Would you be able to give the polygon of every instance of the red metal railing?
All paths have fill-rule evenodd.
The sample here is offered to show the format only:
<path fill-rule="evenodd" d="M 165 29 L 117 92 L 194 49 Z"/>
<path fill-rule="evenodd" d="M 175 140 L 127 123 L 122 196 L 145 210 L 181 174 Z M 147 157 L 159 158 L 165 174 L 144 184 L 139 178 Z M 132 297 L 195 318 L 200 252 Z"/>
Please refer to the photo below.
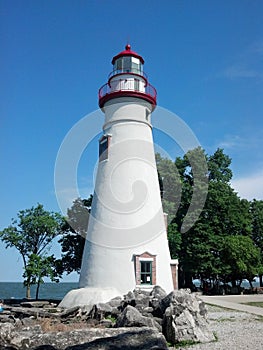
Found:
<path fill-rule="evenodd" d="M 157 93 L 155 88 L 150 84 L 149 83 L 145 86 L 144 87 L 144 91 L 143 91 L 139 88 L 140 87 L 136 88 L 133 86 L 128 86 L 127 83 L 127 79 L 119 79 L 116 84 L 114 88 L 109 85 L 109 83 L 104 84 L 99 90 L 99 100 L 103 98 L 107 95 L 115 94 L 119 92 L 134 93 L 147 97 L 147 96 L 151 98 L 150 99 L 155 101 L 156 104 L 156 101 Z"/>

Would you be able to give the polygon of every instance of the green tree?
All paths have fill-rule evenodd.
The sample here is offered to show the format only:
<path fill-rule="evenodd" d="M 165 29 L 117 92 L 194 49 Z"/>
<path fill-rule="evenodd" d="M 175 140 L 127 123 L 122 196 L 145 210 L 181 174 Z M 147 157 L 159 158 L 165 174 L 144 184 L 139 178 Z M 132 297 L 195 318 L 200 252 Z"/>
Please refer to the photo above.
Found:
<path fill-rule="evenodd" d="M 181 176 L 182 192 L 181 200 L 177 216 L 180 219 L 177 222 L 181 232 L 183 233 L 188 231 L 198 219 L 204 206 L 208 190 L 208 179 L 207 158 L 204 151 L 200 146 L 195 149 L 189 151 L 184 155 L 183 159 L 178 158 L 175 160 L 175 164 L 178 169 Z"/>
<path fill-rule="evenodd" d="M 88 199 L 84 199 L 78 198 L 74 201 L 72 207 L 68 209 L 67 216 L 65 224 L 63 228 L 64 233 L 63 234 L 59 241 L 61 245 L 62 251 L 62 258 L 56 260 L 57 269 L 60 273 L 67 272 L 68 274 L 74 271 L 79 272 L 81 268 L 82 255 L 83 253 L 85 243 L 85 239 L 87 231 L 89 218 L 89 213 L 91 209 L 91 205 L 93 196 L 91 194 Z"/>
<path fill-rule="evenodd" d="M 156 163 L 158 171 L 159 180 L 160 188 L 162 199 L 162 203 L 164 212 L 168 214 L 168 221 L 175 217 L 180 201 L 181 186 L 180 177 L 176 167 L 173 161 L 167 158 L 162 158 L 158 152 L 156 155 Z"/>
<path fill-rule="evenodd" d="M 35 298 L 38 299 L 39 293 L 40 285 L 44 283 L 44 277 L 49 277 L 52 282 L 59 282 L 59 279 L 62 275 L 57 272 L 56 265 L 56 259 L 54 255 L 48 256 L 40 256 L 35 254 L 31 254 L 24 272 L 23 276 L 25 279 L 24 284 L 26 285 L 28 282 L 28 276 L 31 276 L 30 281 L 30 285 L 37 285 Z"/>
<path fill-rule="evenodd" d="M 168 226 L 167 233 L 168 237 L 169 247 L 172 260 L 173 259 L 175 259 L 179 257 L 179 254 L 181 246 L 182 238 L 181 239 L 181 234 L 178 230 L 177 224 L 175 223 L 170 223 Z"/>
<path fill-rule="evenodd" d="M 30 287 L 35 279 L 31 273 L 31 269 L 28 268 L 28 263 L 32 264 L 32 256 L 37 256 L 43 258 L 47 257 L 52 242 L 55 237 L 62 233 L 62 226 L 63 220 L 60 214 L 44 210 L 43 205 L 39 204 L 37 206 L 29 209 L 19 211 L 17 220 L 12 219 L 12 224 L 0 232 L 0 239 L 6 244 L 6 248 L 15 247 L 22 257 L 24 272 L 26 291 L 26 297 L 30 299 Z"/>
<path fill-rule="evenodd" d="M 250 210 L 252 218 L 252 238 L 256 246 L 260 249 L 262 263 L 263 261 L 263 200 L 256 200 L 254 199 L 250 204 Z M 262 275 L 263 271 L 259 274 L 260 282 L 260 286 L 263 287 L 263 280 Z"/>
<path fill-rule="evenodd" d="M 195 223 L 186 233 L 182 235 L 182 249 L 180 253 L 180 259 L 183 266 L 186 276 L 184 280 L 187 286 L 190 286 L 193 277 L 198 277 L 202 279 L 210 279 L 215 280 L 222 275 L 225 269 L 224 263 L 220 258 L 220 252 L 222 251 L 225 237 L 229 235 L 251 235 L 251 218 L 249 214 L 249 203 L 245 200 L 241 200 L 229 184 L 231 171 L 227 171 L 226 167 L 230 164 L 228 156 L 224 159 L 222 152 L 217 151 L 214 155 L 208 158 L 209 180 L 208 192 L 205 205 L 198 219 Z"/>
<path fill-rule="evenodd" d="M 231 281 L 233 286 L 235 286 L 238 279 L 241 285 L 242 279 L 247 279 L 250 283 L 252 289 L 252 282 L 254 278 L 262 269 L 260 251 L 254 244 L 253 240 L 250 237 L 241 235 L 236 235 L 234 236 L 226 236 L 224 240 L 223 248 L 220 255 L 222 260 L 224 264 L 224 271 L 222 273 L 226 282 Z"/>
<path fill-rule="evenodd" d="M 193 277 L 204 279 L 211 279 L 215 280 L 223 276 L 225 269 L 224 263 L 221 258 L 221 253 L 224 249 L 224 241 L 225 237 L 234 235 L 251 236 L 252 232 L 252 228 L 250 208 L 250 203 L 246 200 L 240 199 L 235 191 L 231 188 L 230 181 L 232 176 L 232 172 L 230 168 L 231 160 L 221 149 L 217 149 L 215 153 L 211 156 L 205 155 L 204 150 L 197 148 L 188 152 L 182 157 L 177 157 L 172 167 L 171 161 L 162 159 L 159 154 L 158 159 L 157 166 L 161 176 L 165 175 L 167 182 L 174 193 L 169 193 L 169 205 L 174 206 L 175 196 L 178 196 L 178 181 L 180 182 L 181 190 L 180 202 L 178 206 L 178 197 L 176 204 L 177 212 L 172 221 L 176 226 L 176 231 L 181 232 L 181 242 L 179 250 L 176 248 L 176 255 L 178 251 L 181 275 L 180 278 L 181 286 L 191 287 Z M 172 250 L 174 235 L 169 235 L 170 246 Z M 206 202 L 201 202 L 207 193 Z M 167 162 L 166 171 L 164 166 Z M 207 163 L 206 167 L 203 163 Z"/>
<path fill-rule="evenodd" d="M 209 156 L 208 159 L 209 181 L 213 181 L 218 182 L 229 183 L 232 177 L 232 170 L 229 168 L 231 164 L 231 158 L 227 155 L 224 153 L 223 149 L 218 148 L 213 155 Z"/>

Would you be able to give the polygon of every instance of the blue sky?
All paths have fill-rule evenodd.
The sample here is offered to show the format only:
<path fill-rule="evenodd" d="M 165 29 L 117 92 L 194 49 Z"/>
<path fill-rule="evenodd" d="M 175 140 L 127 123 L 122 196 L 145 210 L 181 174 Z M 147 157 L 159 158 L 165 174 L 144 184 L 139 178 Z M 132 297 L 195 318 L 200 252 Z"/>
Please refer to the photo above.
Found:
<path fill-rule="evenodd" d="M 0 229 L 8 226 L 18 211 L 42 203 L 47 210 L 59 211 L 54 188 L 54 165 L 61 142 L 69 130 L 82 118 L 98 108 L 97 93 L 100 86 L 104 84 L 111 69 L 111 58 L 124 48 L 128 40 L 133 49 L 144 57 L 146 71 L 152 84 L 157 88 L 159 105 L 179 115 L 193 131 L 208 154 L 212 154 L 220 146 L 232 159 L 233 185 L 242 198 L 263 198 L 263 29 L 262 25 L 263 5 L 262 0 L 231 0 L 226 2 L 205 0 L 145 1 L 81 1 L 0 0 L 0 40 L 1 50 L 0 63 L 1 85 L 0 89 L 1 133 L 1 196 Z M 82 196 L 89 195 L 93 185 L 93 169 L 97 155 L 97 139 L 90 144 L 89 153 L 84 154 L 80 162 L 78 178 Z M 22 261 L 13 249 L 6 250 L 0 243 L 0 263 L 7 268 L 1 270 L 0 281 L 12 281 L 21 280 L 22 270 Z M 167 146 L 172 158 L 178 154 L 161 139 L 163 149 Z M 66 280 L 78 280 L 75 276 L 69 276 Z"/>

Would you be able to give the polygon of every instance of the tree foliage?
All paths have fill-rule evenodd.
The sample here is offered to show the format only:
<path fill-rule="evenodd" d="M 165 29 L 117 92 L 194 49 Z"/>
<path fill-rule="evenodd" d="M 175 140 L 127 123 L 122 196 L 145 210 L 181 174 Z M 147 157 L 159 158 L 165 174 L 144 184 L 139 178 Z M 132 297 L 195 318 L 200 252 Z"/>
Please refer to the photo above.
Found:
<path fill-rule="evenodd" d="M 56 266 L 56 259 L 54 255 L 46 256 L 42 256 L 35 254 L 30 254 L 23 276 L 27 281 L 28 276 L 31 276 L 30 283 L 32 285 L 37 285 L 35 298 L 38 299 L 39 295 L 39 291 L 40 285 L 44 283 L 44 277 L 49 277 L 52 282 L 59 282 L 59 278 L 62 275 L 58 273 Z"/>
<path fill-rule="evenodd" d="M 259 248 L 262 262 L 263 262 L 263 200 L 256 200 L 254 199 L 250 204 L 250 211 L 252 219 L 252 238 L 256 246 Z M 263 272 L 262 270 L 259 274 L 260 280 L 260 286 L 263 287 L 263 281 L 262 274 L 263 276 Z"/>
<path fill-rule="evenodd" d="M 86 235 L 88 226 L 89 214 L 91 208 L 92 198 L 92 194 L 88 199 L 84 199 L 78 198 L 74 201 L 72 207 L 68 209 L 66 221 L 64 227 L 64 232 L 62 236 L 59 241 L 61 245 L 62 253 L 62 258 L 57 260 L 57 268 L 60 273 L 65 272 L 70 273 L 74 271 L 79 272 L 81 267 L 81 263 L 85 240 Z"/>
<path fill-rule="evenodd" d="M 7 248 L 13 247 L 17 249 L 22 258 L 24 271 L 23 276 L 25 278 L 24 283 L 27 289 L 25 297 L 30 298 L 30 286 L 36 282 L 36 275 L 37 273 L 39 282 L 45 276 L 52 277 L 52 274 L 47 272 L 47 269 L 42 277 L 40 270 L 38 273 L 32 268 L 33 260 L 38 259 L 48 262 L 48 253 L 51 243 L 55 237 L 62 233 L 62 228 L 63 218 L 57 213 L 49 212 L 44 209 L 43 205 L 39 204 L 37 206 L 29 209 L 19 211 L 17 215 L 17 219 L 12 219 L 12 224 L 0 232 L 0 238 L 5 244 Z"/>
<path fill-rule="evenodd" d="M 240 278 L 251 278 L 261 273 L 263 244 L 263 202 L 255 201 L 251 202 L 240 198 L 231 186 L 232 172 L 230 168 L 231 160 L 221 149 L 217 149 L 215 153 L 208 157 L 200 147 L 188 152 L 182 157 L 176 158 L 174 162 L 157 155 L 157 165 L 160 176 L 167 180 L 164 184 L 164 200 L 164 207 L 176 208 L 177 212 L 172 212 L 172 221 L 168 228 L 168 236 L 171 254 L 173 256 L 179 257 L 180 267 L 180 286 L 192 287 L 192 278 L 208 279 L 227 281 L 233 281 Z M 206 201 L 202 207 L 201 199 L 206 190 Z M 204 157 L 208 167 L 202 166 Z M 249 254 L 244 253 L 246 249 L 250 250 Z M 233 248 L 231 256 L 231 247 Z"/>
<path fill-rule="evenodd" d="M 261 263 L 260 251 L 255 245 L 252 239 L 249 236 L 235 235 L 225 237 L 223 247 L 221 254 L 221 258 L 224 263 L 224 271 L 221 273 L 226 276 L 224 280 L 227 282 L 231 281 L 233 286 L 237 280 L 241 281 L 246 278 L 251 283 L 255 275 L 257 275 L 262 268 Z"/>

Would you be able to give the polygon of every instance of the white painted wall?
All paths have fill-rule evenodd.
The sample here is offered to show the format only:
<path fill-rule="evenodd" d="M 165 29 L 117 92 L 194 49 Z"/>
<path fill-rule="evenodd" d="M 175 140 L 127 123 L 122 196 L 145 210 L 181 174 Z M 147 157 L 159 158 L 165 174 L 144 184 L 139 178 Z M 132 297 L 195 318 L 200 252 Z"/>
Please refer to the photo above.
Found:
<path fill-rule="evenodd" d="M 133 256 L 147 251 L 156 256 L 157 271 L 156 280 L 167 292 L 173 290 L 173 286 L 170 265 L 170 256 L 163 214 L 153 145 L 151 125 L 146 119 L 151 110 L 151 105 L 141 99 L 129 98 L 120 98 L 107 102 L 104 107 L 105 117 L 104 132 L 111 135 L 109 151 L 109 158 L 99 163 L 96 180 L 95 193 L 84 252 L 79 283 L 79 287 L 102 288 L 113 287 L 124 293 L 135 288 L 135 274 Z"/>

